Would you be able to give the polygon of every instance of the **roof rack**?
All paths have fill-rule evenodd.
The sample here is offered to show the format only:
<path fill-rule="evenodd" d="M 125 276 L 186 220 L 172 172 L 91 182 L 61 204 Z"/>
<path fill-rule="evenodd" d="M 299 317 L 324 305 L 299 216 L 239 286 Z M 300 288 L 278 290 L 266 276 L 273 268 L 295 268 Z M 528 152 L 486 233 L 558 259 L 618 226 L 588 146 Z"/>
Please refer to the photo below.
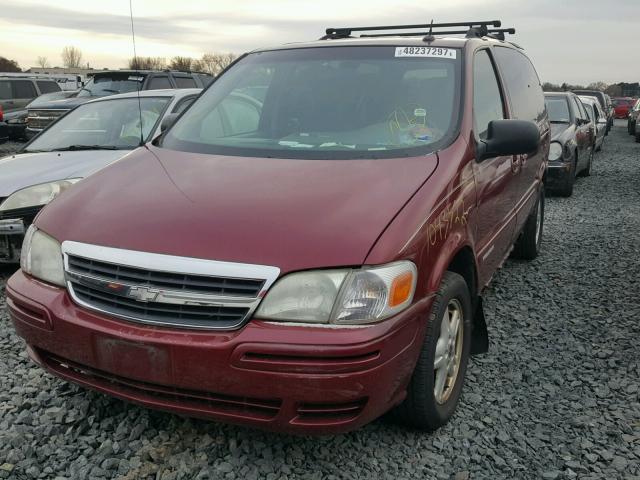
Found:
<path fill-rule="evenodd" d="M 359 36 L 369 38 L 376 37 L 399 36 L 424 36 L 424 41 L 429 41 L 433 39 L 434 33 L 440 35 L 466 34 L 468 38 L 488 36 L 498 39 L 504 40 L 506 33 L 515 34 L 515 28 L 507 28 L 501 29 L 501 20 L 493 20 L 491 21 L 457 22 L 445 23 L 416 24 L 408 25 L 397 25 L 362 27 L 352 27 L 330 28 L 326 28 L 326 35 L 321 38 L 323 40 L 347 38 L 352 38 L 352 32 L 363 32 L 401 30 L 428 29 L 428 31 L 416 32 L 405 32 L 365 34 Z M 468 30 L 459 30 L 433 31 L 434 29 L 451 28 L 467 26 Z"/>

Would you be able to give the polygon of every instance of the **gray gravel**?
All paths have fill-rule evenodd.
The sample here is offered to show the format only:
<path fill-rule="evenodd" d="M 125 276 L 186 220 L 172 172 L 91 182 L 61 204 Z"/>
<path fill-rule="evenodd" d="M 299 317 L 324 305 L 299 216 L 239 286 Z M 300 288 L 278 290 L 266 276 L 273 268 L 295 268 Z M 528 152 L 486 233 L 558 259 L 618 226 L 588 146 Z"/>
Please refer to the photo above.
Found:
<path fill-rule="evenodd" d="M 351 434 L 325 438 L 300 438 L 193 420 L 141 408 L 64 383 L 42 372 L 27 360 L 22 343 L 14 334 L 0 299 L 0 478 L 226 479 L 436 478 L 457 480 L 487 478 L 600 479 L 640 479 L 640 357 L 637 344 L 640 339 L 640 241 L 640 150 L 620 122 L 608 137 L 603 152 L 596 157 L 593 177 L 579 180 L 572 199 L 548 198 L 544 250 L 540 258 L 530 264 L 508 261 L 484 296 L 492 343 L 490 354 L 472 359 L 462 403 L 452 422 L 433 435 L 403 429 L 383 419 Z"/>

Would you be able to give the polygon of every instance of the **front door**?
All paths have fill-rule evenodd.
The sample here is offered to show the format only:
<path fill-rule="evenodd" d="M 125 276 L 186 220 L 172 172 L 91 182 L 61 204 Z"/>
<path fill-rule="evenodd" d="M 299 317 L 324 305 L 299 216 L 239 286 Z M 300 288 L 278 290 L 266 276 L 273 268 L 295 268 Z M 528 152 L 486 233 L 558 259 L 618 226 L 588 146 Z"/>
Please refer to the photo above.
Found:
<path fill-rule="evenodd" d="M 518 193 L 515 179 L 520 172 L 519 160 L 514 156 L 509 155 L 484 159 L 473 166 L 476 183 L 478 213 L 477 217 L 476 232 L 477 258 L 481 285 L 485 285 L 504 259 L 512 243 L 515 227 L 515 209 Z M 491 121 L 507 118 L 507 111 L 504 94 L 496 75 L 495 67 L 488 48 L 477 51 L 474 58 L 473 75 L 474 134 L 477 142 L 486 138 L 488 126 Z"/>

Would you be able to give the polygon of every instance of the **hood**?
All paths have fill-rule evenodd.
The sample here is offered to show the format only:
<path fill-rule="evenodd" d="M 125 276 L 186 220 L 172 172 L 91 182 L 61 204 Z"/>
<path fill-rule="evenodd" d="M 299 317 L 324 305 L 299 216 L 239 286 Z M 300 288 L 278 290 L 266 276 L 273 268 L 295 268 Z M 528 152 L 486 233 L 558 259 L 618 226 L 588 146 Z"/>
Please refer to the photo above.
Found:
<path fill-rule="evenodd" d="M 573 124 L 566 124 L 554 123 L 550 125 L 551 127 L 551 141 L 561 141 L 561 142 L 565 140 L 567 136 L 570 136 L 574 128 Z"/>
<path fill-rule="evenodd" d="M 377 239 L 397 213 L 435 170 L 438 162 L 436 155 L 407 158 L 364 160 L 307 160 L 230 157 L 179 152 L 149 146 L 142 148 L 63 193 L 49 205 L 37 219 L 36 224 L 60 241 L 69 240 L 126 249 L 217 260 L 277 266 L 284 272 L 319 267 L 360 265 Z"/>
<path fill-rule="evenodd" d="M 70 178 L 83 178 L 126 155 L 130 150 L 107 150 L 101 151 L 46 152 L 18 154 L 0 159 L 0 197 L 6 197 L 18 190 L 33 185 Z"/>
<path fill-rule="evenodd" d="M 53 100 L 32 102 L 28 107 L 30 109 L 64 109 L 66 110 L 74 108 L 79 105 L 83 104 L 98 97 L 92 97 L 89 96 L 85 97 L 76 97 L 57 99 Z"/>

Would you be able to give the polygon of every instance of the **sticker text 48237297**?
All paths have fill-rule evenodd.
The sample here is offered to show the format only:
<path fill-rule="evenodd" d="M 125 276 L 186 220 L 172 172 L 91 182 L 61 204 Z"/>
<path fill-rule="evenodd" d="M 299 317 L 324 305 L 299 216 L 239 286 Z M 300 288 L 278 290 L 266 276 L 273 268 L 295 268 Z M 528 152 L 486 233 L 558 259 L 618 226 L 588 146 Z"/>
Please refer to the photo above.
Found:
<path fill-rule="evenodd" d="M 419 57 L 440 58 L 457 59 L 457 53 L 456 49 L 438 47 L 418 46 L 407 46 L 403 47 L 396 47 L 395 52 L 395 57 Z"/>

